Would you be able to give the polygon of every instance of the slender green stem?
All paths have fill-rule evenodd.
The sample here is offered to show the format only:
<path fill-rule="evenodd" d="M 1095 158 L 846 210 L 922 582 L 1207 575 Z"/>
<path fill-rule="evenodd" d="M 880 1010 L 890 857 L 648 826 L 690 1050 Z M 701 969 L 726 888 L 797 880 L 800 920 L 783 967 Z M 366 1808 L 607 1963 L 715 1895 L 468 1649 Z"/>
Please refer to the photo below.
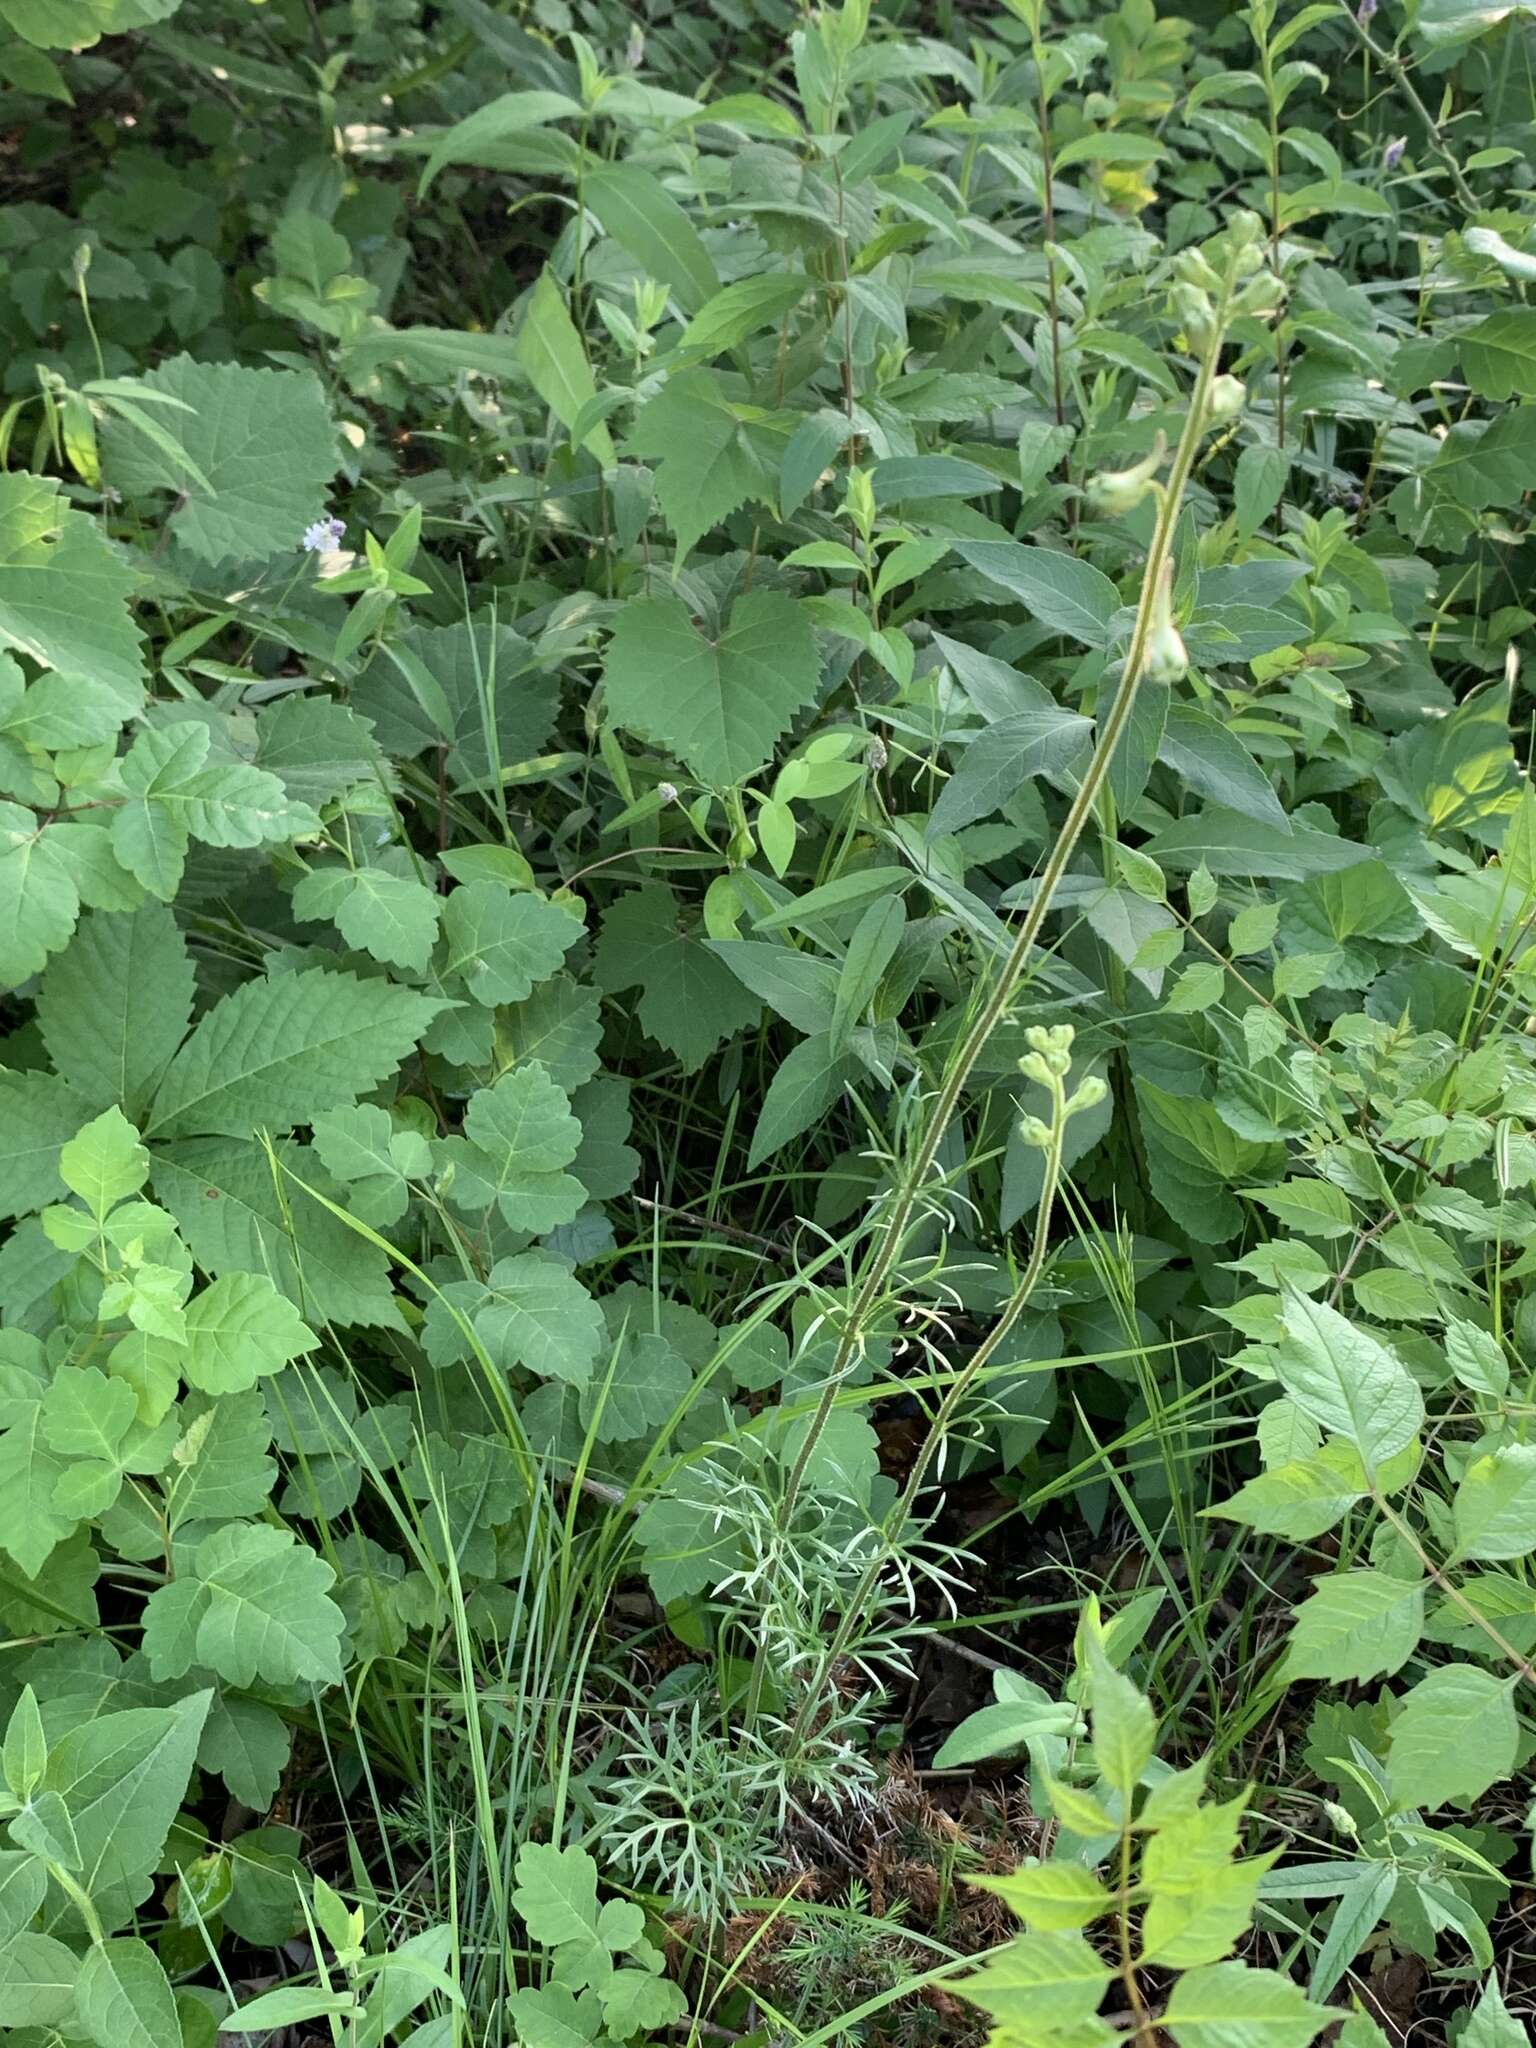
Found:
<path fill-rule="evenodd" d="M 1174 527 L 1200 435 L 1220 345 L 1213 341 L 1199 370 L 1184 431 L 1163 496 L 1149 554 L 1122 681 L 1083 780 L 1056 839 L 1028 911 L 991 992 L 952 1061 L 924 1129 L 911 1167 L 901 1180 L 867 1274 L 847 1317 L 820 1404 L 786 1485 L 784 1514 L 792 1508 L 819 1433 L 835 1399 L 839 1379 L 852 1357 L 895 1264 L 920 1195 L 927 1182 L 960 1097 L 994 1029 L 1007 1012 L 1107 774 L 1110 761 L 1131 717 L 1143 669 L 1159 582 L 1170 553 Z"/>
<path fill-rule="evenodd" d="M 1374 38 L 1364 23 L 1355 15 L 1350 15 L 1356 34 L 1365 48 L 1386 73 L 1397 90 L 1414 111 L 1423 125 L 1430 148 L 1447 170 L 1459 202 L 1467 213 L 1477 213 L 1481 203 L 1467 181 L 1454 153 L 1444 138 L 1439 124 L 1413 84 L 1406 67 L 1394 53 Z"/>
<path fill-rule="evenodd" d="M 804 1737 L 821 1695 L 823 1679 L 841 1660 L 876 1587 L 880 1573 L 898 1545 L 934 1459 L 959 1408 L 1021 1316 L 1035 1290 L 1046 1263 L 1051 1218 L 1061 1175 L 1066 1116 L 1064 1083 L 1058 1078 L 1052 1086 L 1055 1099 L 1030 1256 L 1007 1306 L 966 1366 L 957 1374 L 938 1405 L 925 1438 L 914 1459 L 904 1489 L 882 1525 L 879 1542 L 844 1609 L 841 1620 L 824 1655 L 815 1681 L 807 1688 L 791 1731 L 791 1752 Z"/>
<path fill-rule="evenodd" d="M 836 1401 L 840 1386 L 901 1254 L 915 1212 L 964 1089 L 990 1037 L 1014 999 L 1055 896 L 1094 808 L 1117 746 L 1132 716 L 1142 676 L 1162 579 L 1170 563 L 1173 538 L 1185 490 L 1202 436 L 1222 341 L 1223 319 L 1215 319 L 1197 371 L 1184 426 L 1162 494 L 1120 686 L 1101 728 L 1091 760 L 1047 860 L 1032 901 L 994 985 L 947 1069 L 908 1170 L 899 1180 L 866 1273 L 846 1317 L 820 1399 L 788 1475 L 777 1515 L 781 1532 L 788 1528 L 808 1466 Z M 745 1712 L 749 1727 L 758 1708 L 765 1671 L 759 1658 Z"/>

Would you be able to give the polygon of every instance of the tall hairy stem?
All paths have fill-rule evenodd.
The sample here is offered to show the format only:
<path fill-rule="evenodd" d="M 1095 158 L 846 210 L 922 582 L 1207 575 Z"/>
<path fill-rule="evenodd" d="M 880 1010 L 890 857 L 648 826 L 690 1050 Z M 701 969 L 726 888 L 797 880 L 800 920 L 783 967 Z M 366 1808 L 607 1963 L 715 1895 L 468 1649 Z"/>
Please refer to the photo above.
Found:
<path fill-rule="evenodd" d="M 877 1546 L 844 1609 L 842 1617 L 823 1656 L 814 1682 L 808 1686 L 791 1731 L 790 1748 L 803 1739 L 820 1698 L 823 1678 L 834 1670 L 846 1651 L 885 1566 L 898 1545 L 933 1462 L 960 1407 L 1018 1321 L 1033 1294 L 1045 1266 L 1052 1215 L 1061 1175 L 1066 1119 L 1066 1092 L 1062 1079 L 1053 1080 L 1053 1111 L 1029 1258 L 1006 1307 L 965 1367 L 956 1375 L 936 1409 L 928 1431 L 914 1459 L 904 1489 L 882 1525 Z"/>
<path fill-rule="evenodd" d="M 989 993 L 948 1066 L 908 1166 L 889 1196 L 889 1205 L 856 1297 L 847 1315 L 821 1396 L 787 1478 L 778 1513 L 780 1529 L 788 1527 L 811 1459 L 833 1409 L 843 1378 L 885 1293 L 946 1134 L 969 1079 L 987 1043 L 1015 997 L 1056 894 L 1099 797 L 1116 748 L 1132 716 L 1144 668 L 1162 579 L 1170 568 L 1176 523 L 1202 436 L 1221 345 L 1222 321 L 1213 322 L 1190 397 L 1184 425 L 1161 496 L 1121 682 L 1084 776 L 1050 852 L 1032 902 Z M 749 1722 L 760 1699 L 763 1670 L 759 1659 L 748 1707 Z"/>

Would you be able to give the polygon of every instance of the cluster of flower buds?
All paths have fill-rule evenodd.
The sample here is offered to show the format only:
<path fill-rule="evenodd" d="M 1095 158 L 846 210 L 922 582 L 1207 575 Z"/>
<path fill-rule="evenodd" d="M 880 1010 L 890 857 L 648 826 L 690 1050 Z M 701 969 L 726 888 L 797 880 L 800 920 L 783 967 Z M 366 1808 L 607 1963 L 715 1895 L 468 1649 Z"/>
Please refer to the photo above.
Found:
<path fill-rule="evenodd" d="M 1217 337 L 1220 304 L 1226 301 L 1229 313 L 1265 319 L 1277 311 L 1285 296 L 1281 280 L 1265 264 L 1263 222 L 1250 209 L 1235 209 L 1222 235 L 1204 248 L 1191 247 L 1180 251 L 1173 261 L 1174 283 L 1170 291 L 1170 310 L 1179 323 L 1191 353 L 1203 353 Z M 1229 276 L 1224 280 L 1219 266 L 1224 264 Z"/>
<path fill-rule="evenodd" d="M 1051 1145 L 1058 1131 L 1073 1115 L 1101 1104 L 1109 1094 L 1107 1084 L 1101 1077 L 1089 1074 L 1069 1097 L 1063 1085 L 1070 1070 L 1074 1029 L 1069 1025 L 1028 1027 L 1024 1036 L 1030 1049 L 1018 1062 L 1021 1074 L 1045 1086 L 1053 1098 L 1054 1116 L 1050 1123 L 1028 1112 L 1020 1118 L 1019 1133 L 1024 1143 L 1043 1149 Z"/>

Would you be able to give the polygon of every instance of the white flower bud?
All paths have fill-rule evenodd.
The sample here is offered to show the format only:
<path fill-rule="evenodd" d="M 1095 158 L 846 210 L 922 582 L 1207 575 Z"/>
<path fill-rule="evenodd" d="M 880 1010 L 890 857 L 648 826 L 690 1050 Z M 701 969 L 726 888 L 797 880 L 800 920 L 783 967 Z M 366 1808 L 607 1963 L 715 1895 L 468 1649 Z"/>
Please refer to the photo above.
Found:
<path fill-rule="evenodd" d="M 1052 1143 L 1052 1132 L 1050 1127 L 1039 1118 L 1031 1114 L 1025 1114 L 1020 1120 L 1018 1127 L 1020 1139 L 1026 1144 L 1039 1149 L 1046 1149 Z"/>
<path fill-rule="evenodd" d="M 1143 669 L 1144 676 L 1155 682 L 1171 684 L 1182 679 L 1187 673 L 1189 664 L 1186 647 L 1181 636 L 1171 619 L 1153 628 L 1148 640 Z"/>
<path fill-rule="evenodd" d="M 1097 1107 L 1106 1100 L 1109 1092 L 1107 1082 L 1100 1076 L 1088 1075 L 1065 1104 L 1065 1116 L 1070 1117 Z"/>
<path fill-rule="evenodd" d="M 1214 423 L 1236 418 L 1243 411 L 1248 395 L 1244 384 L 1235 376 L 1224 374 L 1214 378 L 1210 391 L 1208 406 L 1208 419 Z"/>
<path fill-rule="evenodd" d="M 1120 471 L 1099 473 L 1090 479 L 1088 493 L 1090 507 L 1097 516 L 1111 517 L 1122 516 L 1135 509 L 1151 488 L 1157 470 L 1165 457 L 1167 441 L 1160 431 L 1153 449 L 1140 463 Z"/>

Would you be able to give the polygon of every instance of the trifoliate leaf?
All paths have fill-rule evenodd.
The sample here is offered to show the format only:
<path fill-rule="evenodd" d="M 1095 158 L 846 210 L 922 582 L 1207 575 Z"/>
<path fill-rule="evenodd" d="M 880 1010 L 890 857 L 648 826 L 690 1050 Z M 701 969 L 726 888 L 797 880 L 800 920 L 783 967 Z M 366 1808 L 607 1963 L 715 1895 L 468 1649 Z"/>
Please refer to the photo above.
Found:
<path fill-rule="evenodd" d="M 662 1335 L 643 1333 L 627 1336 L 616 1351 L 611 1367 L 590 1381 L 581 1391 L 578 1412 L 584 1427 L 591 1427 L 598 1442 L 630 1441 L 652 1434 L 685 1402 L 694 1381 L 691 1369 Z"/>
<path fill-rule="evenodd" d="M 126 718 L 142 703 L 144 667 L 139 633 L 128 608 L 135 589 L 135 574 L 109 545 L 93 518 L 68 506 L 56 481 L 11 471 L 0 476 L 0 648 L 15 648 L 46 669 L 89 676 L 121 697 Z"/>
<path fill-rule="evenodd" d="M 494 881 L 474 881 L 456 888 L 446 900 L 442 913 L 443 941 L 436 970 L 441 978 L 459 977 L 473 999 L 489 1007 L 525 1000 L 536 985 L 556 972 L 566 952 L 583 933 L 580 918 L 573 909 L 530 894 L 516 894 Z"/>
<path fill-rule="evenodd" d="M 62 955 L 47 969 L 37 1001 L 38 1022 L 56 1070 L 96 1107 L 117 1102 L 131 1117 L 143 1105 L 190 1023 L 194 978 L 185 942 L 169 909 L 156 902 L 129 913 L 87 915 Z"/>
<path fill-rule="evenodd" d="M 474 1212 L 496 1206 L 511 1228 L 541 1233 L 572 1219 L 586 1198 L 581 1183 L 563 1170 L 576 1158 L 583 1134 L 565 1095 L 538 1062 L 529 1062 L 505 1073 L 493 1086 L 472 1095 L 464 1120 L 464 1138 L 441 1144 L 438 1155 L 453 1171 L 445 1192 L 454 1206 Z"/>
<path fill-rule="evenodd" d="M 527 1496 L 516 1464 L 505 1443 L 477 1436 L 450 1443 L 434 1434 L 418 1449 L 405 1473 L 407 1490 L 426 1505 L 422 1512 L 423 1534 L 434 1555 L 444 1560 L 452 1556 L 460 1572 L 486 1578 L 495 1572 L 497 1552 L 495 1529 L 506 1524 Z"/>
<path fill-rule="evenodd" d="M 487 1291 L 473 1313 L 474 1328 L 492 1357 L 504 1367 L 522 1366 L 544 1378 L 556 1378 L 581 1387 L 588 1382 L 607 1339 L 603 1316 L 596 1302 L 563 1262 L 541 1252 L 525 1252 L 497 1263 L 490 1273 Z"/>
<path fill-rule="evenodd" d="M 647 1034 L 681 1058 L 687 1071 L 695 1070 L 723 1040 L 755 1022 L 762 1011 L 758 1001 L 701 938 L 680 928 L 676 900 L 666 883 L 646 883 L 617 897 L 605 915 L 593 963 L 593 978 L 609 994 L 639 986 L 638 1017 Z"/>
<path fill-rule="evenodd" d="M 295 916 L 302 921 L 331 919 L 349 946 L 370 954 L 376 960 L 425 973 L 437 935 L 440 899 L 412 870 L 408 856 L 401 854 L 398 868 L 382 864 L 352 869 L 341 865 L 313 869 L 295 888 L 292 900 Z"/>
<path fill-rule="evenodd" d="M 1456 1664 L 1435 1669 L 1407 1692 L 1391 1728 L 1388 1756 L 1388 1780 L 1397 1806 L 1435 1808 L 1454 1800 L 1473 1801 L 1514 1770 L 1521 1732 L 1511 1693 L 1514 1683 L 1472 1665 Z"/>
<path fill-rule="evenodd" d="M 777 740 L 798 713 L 813 701 L 820 685 L 820 663 L 812 626 L 795 602 L 781 593 L 756 590 L 736 599 L 724 631 L 711 639 L 694 626 L 687 604 L 675 597 L 642 598 L 625 605 L 615 625 L 604 669 L 605 700 L 614 723 L 667 750 L 703 783 L 720 788 L 740 785 L 765 765 Z"/>
<path fill-rule="evenodd" d="M 562 973 L 548 978 L 525 1000 L 507 1008 L 497 1019 L 498 1061 L 509 1066 L 531 1059 L 541 1063 L 554 1081 L 570 1094 L 597 1074 L 600 1064 L 598 1048 L 603 1031 L 597 994 L 579 985 L 570 975 Z"/>
<path fill-rule="evenodd" d="M 345 1617 L 328 1595 L 336 1577 L 331 1567 L 287 1531 L 256 1522 L 218 1528 L 198 1545 L 186 1570 L 151 1596 L 144 1608 L 143 1648 L 157 1681 L 181 1677 L 196 1664 L 214 1671 L 234 1685 L 338 1682 L 342 1673 L 338 1647 Z"/>
<path fill-rule="evenodd" d="M 316 1348 L 319 1341 L 303 1321 L 293 1303 L 262 1273 L 229 1273 L 207 1284 L 188 1304 L 185 1312 L 186 1348 L 185 1376 L 190 1384 L 213 1395 L 239 1392 L 254 1385 L 259 1377 L 280 1371 L 288 1362 Z"/>
<path fill-rule="evenodd" d="M 403 1214 L 410 1200 L 408 1178 L 424 1178 L 431 1170 L 431 1150 L 427 1140 L 415 1131 L 396 1129 L 388 1112 L 377 1105 L 366 1104 L 327 1112 L 312 1119 L 314 1148 L 327 1168 L 338 1180 L 347 1183 L 347 1207 L 373 1226 L 382 1228 Z"/>
<path fill-rule="evenodd" d="M 256 766 L 278 777 L 291 800 L 317 808 L 360 783 L 389 784 L 394 774 L 376 743 L 369 722 L 354 711 L 326 697 L 294 693 L 258 714 Z"/>
<path fill-rule="evenodd" d="M 172 1454 L 172 1462 L 165 1480 L 169 1522 L 173 1531 L 198 1522 L 230 1520 L 259 1513 L 275 1483 L 278 1467 L 267 1454 L 273 1431 L 261 1391 L 254 1389 L 201 1404 L 195 1395 L 186 1405 L 186 1427 Z"/>
<path fill-rule="evenodd" d="M 123 1440 L 135 1421 L 137 1404 L 132 1388 L 120 1379 L 110 1378 L 94 1366 L 61 1368 L 42 1399 L 42 1435 L 49 1448 L 59 1456 L 91 1458 L 115 1463 Z"/>
<path fill-rule="evenodd" d="M 319 830 L 319 817 L 306 806 L 292 803 L 278 778 L 241 762 L 207 762 L 211 739 L 209 728 L 198 721 L 142 730 L 118 770 L 129 800 L 112 815 L 112 847 L 120 860 L 149 893 L 169 902 L 179 886 L 191 837 L 218 847 L 252 847 L 264 842 L 305 836 Z"/>
<path fill-rule="evenodd" d="M 115 1105 L 85 1125 L 60 1149 L 59 1172 L 67 1187 L 84 1201 L 94 1216 L 101 1217 L 116 1204 L 139 1192 L 148 1176 L 149 1155 L 139 1141 L 139 1132 Z"/>
<path fill-rule="evenodd" d="M 81 902 L 76 872 L 60 827 L 41 823 L 35 813 L 13 804 L 0 801 L 0 988 L 14 988 L 44 967 L 50 955 L 66 945 L 75 929 Z"/>
<path fill-rule="evenodd" d="M 314 969 L 247 982 L 206 1014 L 168 1067 L 149 1113 L 146 1132 L 163 1139 L 205 1132 L 247 1136 L 257 1127 L 280 1133 L 324 1110 L 350 1103 L 399 1065 L 443 1004 L 380 980 L 363 980 L 348 972 Z"/>
<path fill-rule="evenodd" d="M 173 440 L 183 459 L 179 461 L 128 425 L 114 426 L 108 440 L 108 467 L 116 486 L 130 495 L 158 488 L 177 493 L 178 504 L 170 516 L 172 530 L 188 551 L 206 563 L 260 561 L 298 550 L 303 532 L 325 512 L 325 490 L 338 465 L 336 435 L 322 385 L 312 373 L 199 362 L 183 354 L 157 366 L 141 380 L 146 389 L 180 401 L 179 407 L 154 406 L 155 423 Z"/>
<path fill-rule="evenodd" d="M 572 1097 L 572 1108 L 582 1125 L 582 1143 L 573 1165 L 573 1172 L 593 1201 L 609 1201 L 626 1192 L 636 1179 L 642 1163 L 639 1153 L 626 1142 L 632 1127 L 629 1083 L 615 1075 L 599 1075 L 579 1088 Z"/>

